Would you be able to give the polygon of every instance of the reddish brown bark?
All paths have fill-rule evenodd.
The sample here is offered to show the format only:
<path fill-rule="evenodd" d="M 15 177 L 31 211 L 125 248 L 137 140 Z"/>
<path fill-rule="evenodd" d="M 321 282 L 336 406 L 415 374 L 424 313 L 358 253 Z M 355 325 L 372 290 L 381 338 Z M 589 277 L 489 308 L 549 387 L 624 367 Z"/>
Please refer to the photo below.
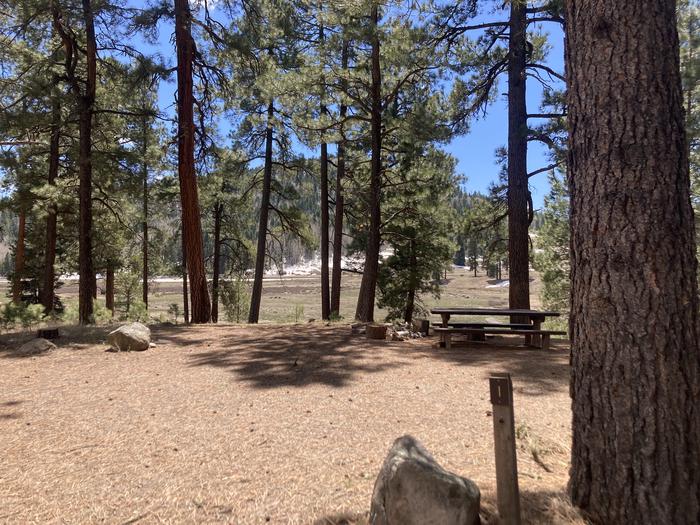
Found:
<path fill-rule="evenodd" d="M 177 96 L 178 118 L 178 171 L 180 186 L 183 237 L 186 251 L 192 310 L 190 320 L 194 323 L 208 323 L 211 317 L 211 307 L 205 270 L 200 212 L 194 162 L 194 152 L 195 140 L 194 131 L 193 64 L 195 47 L 191 32 L 191 14 L 188 0 L 174 0 L 175 12 L 175 39 L 177 51 L 177 68 L 178 90 Z"/>
<path fill-rule="evenodd" d="M 371 60 L 371 160 L 370 187 L 368 192 L 369 214 L 369 228 L 366 247 L 364 268 L 355 314 L 356 319 L 361 321 L 370 322 L 374 321 L 374 308 L 379 266 L 379 256 L 381 240 L 380 228 L 381 224 L 381 188 L 382 166 L 381 154 L 382 124 L 382 110 L 380 54 L 380 44 L 378 32 L 379 16 L 377 3 L 373 1 L 371 17 L 373 26 Z"/>
<path fill-rule="evenodd" d="M 527 23 L 525 2 L 510 2 L 511 7 L 509 26 L 508 87 L 508 190 L 507 194 L 508 216 L 509 308 L 530 309 L 529 284 L 528 199 L 529 195 L 527 169 L 527 121 L 526 98 L 526 33 Z M 514 319 L 516 323 L 522 320 Z"/>
<path fill-rule="evenodd" d="M 640 0 L 636 2 L 610 2 L 606 0 L 570 0 L 567 4 L 567 58 L 570 185 L 571 189 L 572 305 L 571 309 L 573 437 L 570 489 L 573 502 L 584 510 L 594 523 L 700 523 L 700 364 L 694 224 L 689 195 L 688 151 L 685 136 L 674 3 L 666 0 Z"/>

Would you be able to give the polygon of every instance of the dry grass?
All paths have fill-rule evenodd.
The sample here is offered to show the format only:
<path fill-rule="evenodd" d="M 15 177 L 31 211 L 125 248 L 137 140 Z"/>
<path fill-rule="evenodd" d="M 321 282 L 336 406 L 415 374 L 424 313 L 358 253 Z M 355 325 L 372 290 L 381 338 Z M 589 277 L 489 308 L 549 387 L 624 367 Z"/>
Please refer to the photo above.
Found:
<path fill-rule="evenodd" d="M 514 376 L 521 488 L 526 523 L 582 523 L 562 497 L 567 477 L 570 418 L 568 391 L 568 354 L 560 342 L 549 353 L 507 345 L 484 345 L 448 352 L 434 348 L 434 339 L 402 343 L 372 342 L 351 334 L 348 326 L 299 325 L 295 326 L 164 327 L 153 330 L 158 347 L 143 353 L 109 353 L 101 343 L 104 331 L 69 331 L 57 351 L 27 359 L 13 355 L 20 335 L 0 337 L 0 503 L 0 523 L 172 523 L 205 522 L 254 523 L 365 523 L 374 479 L 393 439 L 406 432 L 418 437 L 445 467 L 475 480 L 483 491 L 485 523 L 494 523 L 493 503 L 495 480 L 487 377 L 491 371 L 510 371 Z"/>

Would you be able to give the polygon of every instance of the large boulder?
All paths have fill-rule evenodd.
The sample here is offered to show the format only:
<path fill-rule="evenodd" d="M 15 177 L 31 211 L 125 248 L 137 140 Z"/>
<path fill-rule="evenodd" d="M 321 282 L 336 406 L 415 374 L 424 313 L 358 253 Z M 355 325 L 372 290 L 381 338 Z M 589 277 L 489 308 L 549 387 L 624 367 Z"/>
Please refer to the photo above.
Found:
<path fill-rule="evenodd" d="M 21 356 L 27 356 L 43 354 L 56 349 L 56 345 L 44 338 L 37 338 L 29 341 L 24 344 L 17 350 L 17 354 Z"/>
<path fill-rule="evenodd" d="M 140 323 L 131 323 L 122 326 L 111 332 L 108 336 L 108 342 L 115 351 L 143 351 L 148 349 L 150 345 L 150 331 L 148 327 Z"/>
<path fill-rule="evenodd" d="M 403 436 L 395 441 L 384 462 L 375 484 L 371 503 L 370 520 L 371 525 L 479 525 L 480 491 L 474 482 L 449 472 L 442 468 L 416 439 L 410 436 Z"/>

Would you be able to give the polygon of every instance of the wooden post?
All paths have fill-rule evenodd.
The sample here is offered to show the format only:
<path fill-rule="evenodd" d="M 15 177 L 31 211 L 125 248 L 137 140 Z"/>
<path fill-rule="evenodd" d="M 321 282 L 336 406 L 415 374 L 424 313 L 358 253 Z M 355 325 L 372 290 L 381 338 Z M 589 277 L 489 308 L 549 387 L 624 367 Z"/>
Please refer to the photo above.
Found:
<path fill-rule="evenodd" d="M 505 525 L 521 525 L 515 437 L 512 385 L 510 374 L 504 373 L 494 374 L 489 378 L 494 430 L 495 457 L 497 480 L 497 499 L 498 509 L 501 521 Z"/>

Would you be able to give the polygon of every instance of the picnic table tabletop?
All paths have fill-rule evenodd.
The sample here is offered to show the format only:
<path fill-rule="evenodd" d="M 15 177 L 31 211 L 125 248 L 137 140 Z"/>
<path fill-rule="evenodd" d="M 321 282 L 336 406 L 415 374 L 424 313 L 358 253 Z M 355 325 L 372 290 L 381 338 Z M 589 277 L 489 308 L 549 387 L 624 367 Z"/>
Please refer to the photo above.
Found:
<path fill-rule="evenodd" d="M 431 313 L 435 314 L 468 315 L 501 315 L 506 316 L 517 315 L 521 315 L 533 317 L 556 317 L 562 315 L 558 312 L 523 309 L 493 308 L 479 308 L 457 307 L 436 307 L 431 309 Z"/>

